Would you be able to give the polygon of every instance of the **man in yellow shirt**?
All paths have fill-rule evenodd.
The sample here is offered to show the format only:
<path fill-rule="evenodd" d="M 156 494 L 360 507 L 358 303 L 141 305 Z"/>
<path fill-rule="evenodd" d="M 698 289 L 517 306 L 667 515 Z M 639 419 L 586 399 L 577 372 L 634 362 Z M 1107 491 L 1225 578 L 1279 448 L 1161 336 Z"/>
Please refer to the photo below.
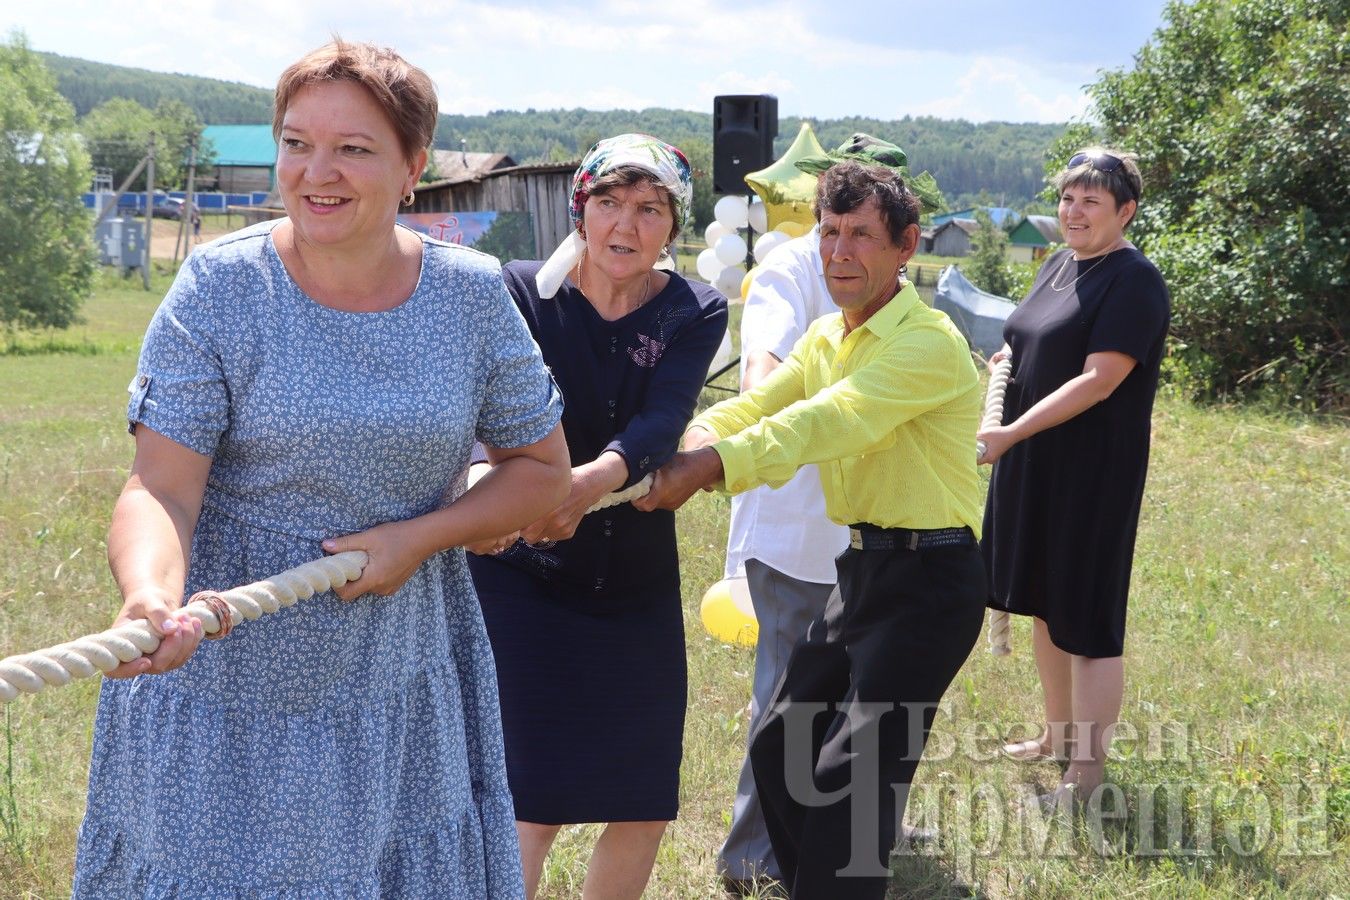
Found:
<path fill-rule="evenodd" d="M 659 471 L 650 494 L 635 504 L 644 509 L 679 507 L 698 489 L 722 485 L 732 493 L 785 482 L 802 464 L 819 464 L 829 518 L 851 527 L 851 545 L 837 558 L 838 586 L 793 653 L 768 713 L 752 741 L 751 760 L 775 855 L 793 900 L 884 897 L 889 856 L 936 706 L 978 638 L 988 590 L 976 542 L 981 522 L 981 488 L 976 472 L 974 440 L 981 409 L 979 381 L 965 340 L 944 314 L 926 306 L 900 272 L 917 247 L 919 202 L 899 174 L 886 168 L 843 161 L 820 176 L 817 199 L 821 255 L 829 291 L 842 313 L 818 318 L 775 372 L 756 388 L 713 407 L 690 423 L 681 452 Z"/>

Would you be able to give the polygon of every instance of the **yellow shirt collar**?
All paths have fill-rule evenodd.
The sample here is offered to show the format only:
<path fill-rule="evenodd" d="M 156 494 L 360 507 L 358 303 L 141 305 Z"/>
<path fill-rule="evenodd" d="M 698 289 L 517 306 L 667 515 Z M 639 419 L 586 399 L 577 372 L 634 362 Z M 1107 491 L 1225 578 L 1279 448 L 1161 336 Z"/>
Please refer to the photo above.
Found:
<path fill-rule="evenodd" d="M 862 327 L 867 329 L 879 337 L 883 337 L 897 327 L 914 308 L 916 304 L 923 304 L 922 299 L 911 282 L 903 281 L 899 290 L 893 298 L 867 320 Z"/>

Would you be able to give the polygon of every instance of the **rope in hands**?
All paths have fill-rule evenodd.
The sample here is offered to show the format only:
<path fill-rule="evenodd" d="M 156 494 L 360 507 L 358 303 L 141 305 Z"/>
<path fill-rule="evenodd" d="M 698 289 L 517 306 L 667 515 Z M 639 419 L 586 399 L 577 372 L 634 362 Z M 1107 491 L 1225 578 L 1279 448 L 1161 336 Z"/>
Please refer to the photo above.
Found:
<path fill-rule="evenodd" d="M 358 578 L 369 559 L 364 551 L 348 551 L 308 562 L 267 579 L 222 592 L 202 591 L 193 595 L 185 606 L 189 614 L 202 622 L 207 637 L 224 638 L 237 623 L 262 617 Z M 0 703 L 8 703 L 23 693 L 38 693 L 50 686 L 62 686 L 75 679 L 87 678 L 156 651 L 162 637 L 142 618 L 94 635 L 45 649 L 0 660 Z"/>
<path fill-rule="evenodd" d="M 986 396 L 985 413 L 981 425 L 981 431 L 1002 424 L 1004 400 L 1012 366 L 1012 357 L 1005 357 L 996 364 L 991 374 Z M 988 635 L 989 651 L 996 656 L 1005 656 L 1011 654 L 1011 621 L 1009 613 L 1003 610 L 990 610 Z M 977 440 L 977 458 L 982 457 L 986 451 L 985 442 Z"/>
<path fill-rule="evenodd" d="M 26 693 L 30 694 L 105 672 L 157 650 L 162 638 L 144 618 L 49 648 L 0 660 L 0 704 L 7 703 Z M 201 621 L 208 639 L 225 637 L 237 623 L 262 617 L 358 578 L 369 559 L 364 551 L 349 551 L 311 561 L 264 580 L 221 592 L 203 591 L 193 595 L 184 606 L 191 616 Z M 605 495 L 586 511 L 593 512 L 636 499 L 648 493 L 654 477 L 650 474 L 624 490 Z"/>
<path fill-rule="evenodd" d="M 8 703 L 23 693 L 35 693 L 116 668 L 120 664 L 154 652 L 162 639 L 144 619 L 53 647 L 0 660 L 0 703 Z M 221 592 L 199 591 L 186 604 L 189 614 L 201 621 L 209 638 L 224 638 L 238 622 L 253 620 L 358 578 L 369 557 L 362 551 L 350 551 L 318 559 L 283 572 L 271 578 Z M 1001 424 L 1004 398 L 1011 370 L 1011 358 L 1004 358 L 995 367 L 989 383 L 982 429 Z M 1006 611 L 991 610 L 988 639 L 993 655 L 1010 655 L 1010 616 Z M 624 490 L 607 494 L 586 510 L 588 514 L 645 496 L 650 490 L 654 477 L 650 474 Z M 977 440 L 978 455 L 983 456 L 986 446 Z"/>
<path fill-rule="evenodd" d="M 620 491 L 607 494 L 601 497 L 597 502 L 587 509 L 587 514 L 644 497 L 650 491 L 654 478 L 653 474 L 648 474 L 639 481 Z"/>
<path fill-rule="evenodd" d="M 637 482 L 622 490 L 604 495 L 587 509 L 585 514 L 592 513 L 643 497 L 650 491 L 655 476 L 649 473 Z M 472 487 L 482 475 L 473 475 L 472 469 L 468 481 L 468 486 Z"/>

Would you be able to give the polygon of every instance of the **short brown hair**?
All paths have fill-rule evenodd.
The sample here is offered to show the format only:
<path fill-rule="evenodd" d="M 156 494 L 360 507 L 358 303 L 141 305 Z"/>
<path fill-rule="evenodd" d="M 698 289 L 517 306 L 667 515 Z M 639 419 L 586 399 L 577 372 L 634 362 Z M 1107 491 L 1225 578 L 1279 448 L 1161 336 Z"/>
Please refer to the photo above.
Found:
<path fill-rule="evenodd" d="M 586 188 L 588 198 L 606 195 L 618 187 L 625 187 L 645 182 L 653 187 L 664 202 L 672 216 L 672 228 L 667 240 L 667 244 L 673 243 L 681 229 L 681 224 L 673 196 L 668 188 L 656 181 L 651 172 L 637 165 L 621 165 L 613 168 L 589 183 Z"/>
<path fill-rule="evenodd" d="M 907 227 L 919 221 L 921 205 L 919 199 L 905 184 L 901 175 L 893 169 L 884 166 L 866 165 L 850 160 L 833 165 L 819 176 L 815 206 L 815 217 L 819 223 L 822 211 L 827 210 L 835 214 L 845 214 L 862 206 L 870 196 L 875 198 L 893 244 L 900 245 Z"/>
<path fill-rule="evenodd" d="M 1137 203 L 1142 197 L 1142 178 L 1135 154 L 1097 146 L 1089 146 L 1078 151 L 1070 159 L 1080 156 L 1087 157 L 1075 166 L 1064 168 L 1049 181 L 1059 197 L 1067 187 L 1074 186 L 1099 189 L 1111 193 L 1118 209 L 1126 202 L 1133 200 Z M 1110 172 L 1097 168 L 1096 161 L 1110 156 L 1120 161 L 1120 165 Z"/>
<path fill-rule="evenodd" d="M 435 85 L 424 71 L 409 63 L 393 50 L 366 43 L 352 43 L 336 38 L 332 42 L 309 53 L 287 68 L 280 77 L 275 92 L 272 128 L 274 139 L 279 139 L 286 110 L 296 93 L 303 87 L 327 82 L 350 81 L 365 87 L 387 115 L 397 135 L 405 158 L 411 161 L 418 152 L 430 147 L 439 111 Z"/>

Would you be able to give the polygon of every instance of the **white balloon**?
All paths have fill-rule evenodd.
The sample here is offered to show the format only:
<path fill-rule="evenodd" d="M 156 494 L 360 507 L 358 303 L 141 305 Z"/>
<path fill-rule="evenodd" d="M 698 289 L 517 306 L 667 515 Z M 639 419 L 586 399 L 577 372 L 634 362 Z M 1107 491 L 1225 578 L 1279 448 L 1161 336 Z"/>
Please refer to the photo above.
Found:
<path fill-rule="evenodd" d="M 707 226 L 704 233 L 705 243 L 707 247 L 711 247 L 715 246 L 719 238 L 727 234 L 733 233 L 733 230 L 728 228 L 718 221 L 714 221 Z"/>
<path fill-rule="evenodd" d="M 725 267 L 724 263 L 718 258 L 711 247 L 700 252 L 696 261 L 696 269 L 700 277 L 709 283 L 715 283 L 718 276 Z"/>
<path fill-rule="evenodd" d="M 736 265 L 726 267 L 717 276 L 714 282 L 715 285 L 726 297 L 739 300 L 741 284 L 746 272 L 744 266 Z"/>
<path fill-rule="evenodd" d="M 732 231 L 745 227 L 748 223 L 748 208 L 746 198 L 742 196 L 730 195 L 721 198 L 715 203 L 714 212 L 716 220 Z"/>
<path fill-rule="evenodd" d="M 791 239 L 785 232 L 775 230 L 762 234 L 754 242 L 754 257 L 757 263 L 762 263 L 772 250 Z"/>
<path fill-rule="evenodd" d="M 748 210 L 748 222 L 751 229 L 758 233 L 764 233 L 768 231 L 767 220 L 767 210 L 763 202 L 760 198 L 756 197 L 752 202 Z"/>
<path fill-rule="evenodd" d="M 715 255 L 722 264 L 730 266 L 744 261 L 747 250 L 746 241 L 738 234 L 733 233 L 724 235 L 717 241 L 713 248 Z"/>

